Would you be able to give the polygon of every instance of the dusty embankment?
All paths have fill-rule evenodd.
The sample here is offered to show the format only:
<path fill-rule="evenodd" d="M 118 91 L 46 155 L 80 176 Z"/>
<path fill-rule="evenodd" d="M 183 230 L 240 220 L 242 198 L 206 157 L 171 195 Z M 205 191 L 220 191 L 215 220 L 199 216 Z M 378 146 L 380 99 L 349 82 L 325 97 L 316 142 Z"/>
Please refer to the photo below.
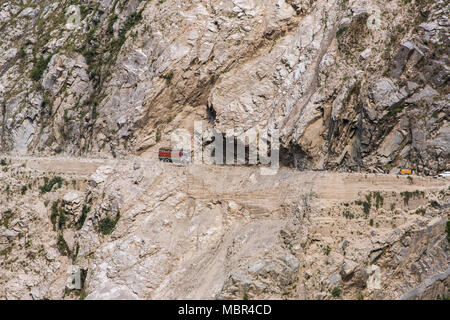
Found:
<path fill-rule="evenodd" d="M 0 198 L 1 297 L 10 299 L 75 298 L 225 298 L 229 299 L 254 298 L 321 299 L 344 298 L 434 298 L 444 295 L 448 287 L 448 241 L 445 234 L 445 224 L 448 218 L 450 180 L 431 177 L 322 172 L 301 172 L 281 167 L 275 175 L 263 175 L 259 167 L 197 165 L 181 166 L 136 158 L 122 160 L 104 159 L 42 158 L 5 158 L 0 175 L 3 188 Z M 83 270 L 83 289 L 73 289 L 66 283 L 68 270 L 74 264 Z"/>

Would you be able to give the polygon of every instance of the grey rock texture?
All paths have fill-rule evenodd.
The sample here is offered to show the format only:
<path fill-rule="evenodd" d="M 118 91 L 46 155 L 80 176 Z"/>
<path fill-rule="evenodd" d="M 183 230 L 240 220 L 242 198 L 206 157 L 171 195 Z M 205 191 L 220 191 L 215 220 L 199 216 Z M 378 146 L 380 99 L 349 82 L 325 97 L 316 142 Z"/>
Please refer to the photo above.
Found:
<path fill-rule="evenodd" d="M 373 168 L 393 169 L 407 166 L 428 174 L 448 169 L 448 45 L 447 2 L 441 1 L 405 4 L 401 1 L 316 1 L 119 1 L 62 1 L 55 3 L 42 1 L 23 4 L 19 1 L 2 4 L 0 12 L 2 33 L 6 35 L 0 44 L 3 53 L 0 61 L 1 151 L 23 154 L 51 154 L 124 156 L 131 153 L 150 155 L 177 129 L 191 129 L 193 121 L 203 119 L 212 109 L 215 116 L 209 127 L 224 133 L 232 129 L 238 141 L 247 130 L 280 129 L 285 165 L 333 169 L 353 165 L 367 171 Z"/>

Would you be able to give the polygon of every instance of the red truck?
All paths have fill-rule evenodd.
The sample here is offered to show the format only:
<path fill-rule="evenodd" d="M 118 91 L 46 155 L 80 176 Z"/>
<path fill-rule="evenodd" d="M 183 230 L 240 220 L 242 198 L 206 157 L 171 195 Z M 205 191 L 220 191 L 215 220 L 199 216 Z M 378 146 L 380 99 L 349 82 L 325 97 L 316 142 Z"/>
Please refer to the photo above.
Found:
<path fill-rule="evenodd" d="M 190 162 L 191 158 L 191 154 L 190 150 L 177 149 L 161 148 L 159 150 L 159 160 L 165 162 L 178 163 L 182 163 L 186 164 Z"/>

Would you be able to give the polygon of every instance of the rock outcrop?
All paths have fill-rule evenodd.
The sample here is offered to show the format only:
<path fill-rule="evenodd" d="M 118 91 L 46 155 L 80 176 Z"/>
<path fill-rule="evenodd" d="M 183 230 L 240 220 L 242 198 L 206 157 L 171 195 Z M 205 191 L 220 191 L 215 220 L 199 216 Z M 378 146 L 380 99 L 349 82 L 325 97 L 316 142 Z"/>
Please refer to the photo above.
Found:
<path fill-rule="evenodd" d="M 427 175 L 448 169 L 448 81 L 449 77 L 447 3 L 443 1 L 426 2 L 332 1 L 123 1 L 64 1 L 53 3 L 42 1 L 22 4 L 19 0 L 3 4 L 0 12 L 2 33 L 6 35 L 0 44 L 5 54 L 0 62 L 1 91 L 0 145 L 3 152 L 82 155 L 95 154 L 122 156 L 130 153 L 153 154 L 156 147 L 167 142 L 170 133 L 179 128 L 192 129 L 192 122 L 214 113 L 214 119 L 207 124 L 210 128 L 239 139 L 249 130 L 280 129 L 284 155 L 283 165 L 333 169 L 348 166 L 367 170 L 411 167 Z"/>

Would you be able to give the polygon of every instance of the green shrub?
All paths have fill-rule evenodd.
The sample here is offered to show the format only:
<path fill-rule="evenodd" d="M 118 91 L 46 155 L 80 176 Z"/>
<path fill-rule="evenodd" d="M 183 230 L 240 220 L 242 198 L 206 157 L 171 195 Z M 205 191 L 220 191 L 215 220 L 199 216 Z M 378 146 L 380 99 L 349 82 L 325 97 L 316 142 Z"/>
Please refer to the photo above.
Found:
<path fill-rule="evenodd" d="M 354 218 L 354 215 L 352 213 L 351 214 L 349 210 L 345 210 L 343 213 L 343 216 L 348 219 L 350 219 Z"/>
<path fill-rule="evenodd" d="M 142 20 L 142 11 L 138 11 L 140 12 L 133 12 L 127 19 L 124 24 L 124 32 L 126 32 L 135 26 L 136 24 Z"/>
<path fill-rule="evenodd" d="M 407 176 L 407 178 L 410 184 L 413 184 L 413 178 L 411 176 Z"/>
<path fill-rule="evenodd" d="M 158 128 L 156 132 L 156 136 L 155 138 L 156 142 L 159 142 L 161 139 L 161 130 Z"/>
<path fill-rule="evenodd" d="M 377 209 L 380 207 L 382 207 L 384 202 L 384 199 L 380 192 L 374 192 L 375 201 L 375 205 Z"/>
<path fill-rule="evenodd" d="M 333 289 L 331 293 L 333 297 L 339 297 L 341 294 L 341 289 L 337 287 Z"/>
<path fill-rule="evenodd" d="M 56 225 L 58 217 L 58 201 L 57 201 L 52 204 L 50 219 L 52 223 L 53 226 L 53 230 L 56 230 Z"/>
<path fill-rule="evenodd" d="M 45 60 L 42 56 L 40 59 L 35 62 L 33 67 L 31 71 L 31 77 L 34 81 L 38 81 L 41 79 L 44 72 L 47 67 L 51 57 L 49 57 L 46 59 Z"/>
<path fill-rule="evenodd" d="M 420 208 L 416 210 L 415 213 L 415 214 L 419 214 L 424 215 L 426 213 L 426 209 L 424 208 Z"/>
<path fill-rule="evenodd" d="M 431 200 L 430 203 L 430 204 L 433 208 L 438 209 L 440 208 L 440 204 L 436 201 L 435 200 Z"/>
<path fill-rule="evenodd" d="M 113 231 L 120 217 L 120 213 L 117 213 L 115 219 L 112 219 L 109 215 L 105 218 L 100 221 L 99 224 L 99 230 L 102 234 L 107 235 L 111 234 Z"/>
<path fill-rule="evenodd" d="M 41 194 L 51 192 L 55 184 L 57 184 L 60 189 L 62 185 L 62 181 L 63 181 L 61 177 L 58 176 L 53 178 L 49 181 L 47 177 L 44 178 L 44 185 L 39 187 L 40 189 Z"/>
<path fill-rule="evenodd" d="M 2 219 L 0 221 L 0 226 L 2 226 L 2 225 L 7 228 L 9 228 L 9 222 L 13 215 L 13 213 L 9 210 L 5 212 L 4 211 Z"/>
<path fill-rule="evenodd" d="M 82 213 L 79 219 L 76 223 L 76 229 L 79 230 L 83 227 L 85 221 L 87 216 L 87 213 L 89 213 L 91 209 L 91 207 L 84 204 L 82 209 Z"/>
<path fill-rule="evenodd" d="M 405 205 L 408 205 L 411 198 L 415 198 L 424 197 L 424 192 L 422 191 L 417 190 L 413 192 L 404 191 L 406 192 L 401 192 L 400 194 L 402 197 Z"/>
<path fill-rule="evenodd" d="M 160 76 L 166 80 L 166 84 L 169 85 L 170 85 L 170 84 L 172 80 L 174 75 L 173 72 L 171 72 L 165 75 Z"/>
<path fill-rule="evenodd" d="M 366 200 L 367 201 L 363 201 L 359 200 L 355 201 L 355 204 L 363 207 L 363 212 L 367 215 L 369 214 L 371 206 L 371 202 L 372 196 L 370 192 L 369 194 L 365 196 Z"/>
<path fill-rule="evenodd" d="M 57 244 L 58 251 L 59 251 L 61 255 L 70 257 L 72 255 L 71 251 L 66 242 L 62 234 L 61 233 L 58 237 Z"/>
<path fill-rule="evenodd" d="M 63 209 L 61 207 L 59 211 L 59 215 L 58 226 L 59 230 L 63 229 L 65 226 L 65 225 L 67 218 Z"/>
<path fill-rule="evenodd" d="M 369 202 L 365 202 L 361 203 L 363 204 L 363 212 L 367 215 L 369 214 L 371 205 L 370 204 Z"/>

